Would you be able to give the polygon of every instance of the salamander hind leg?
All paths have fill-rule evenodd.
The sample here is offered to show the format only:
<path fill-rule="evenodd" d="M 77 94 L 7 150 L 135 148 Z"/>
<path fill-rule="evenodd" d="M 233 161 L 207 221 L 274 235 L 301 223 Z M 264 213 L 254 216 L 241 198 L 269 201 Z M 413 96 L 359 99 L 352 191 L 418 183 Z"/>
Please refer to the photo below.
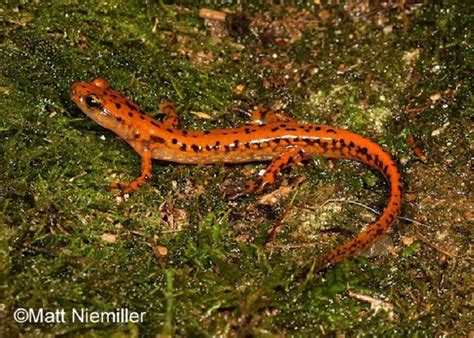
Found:
<path fill-rule="evenodd" d="M 126 183 L 121 183 L 115 182 L 110 184 L 108 188 L 114 189 L 118 189 L 117 195 L 128 194 L 136 190 L 141 186 L 145 184 L 151 180 L 152 158 L 150 152 L 146 152 L 141 157 L 142 161 L 141 166 L 141 175 L 134 180 L 130 182 Z"/>
<path fill-rule="evenodd" d="M 294 120 L 290 117 L 282 113 L 278 112 L 276 112 L 263 108 L 263 106 L 258 106 L 258 107 L 254 109 L 251 113 L 251 123 L 259 125 L 260 124 L 265 124 L 275 122 L 294 122 Z"/>
<path fill-rule="evenodd" d="M 290 167 L 291 165 L 300 163 L 305 160 L 309 159 L 309 155 L 301 148 L 295 147 L 296 148 L 291 148 L 274 159 L 266 169 L 261 177 L 254 181 L 250 181 L 247 186 L 242 195 L 246 195 L 253 192 L 257 193 L 261 193 L 265 187 L 274 183 L 279 173 L 286 168 Z"/>
<path fill-rule="evenodd" d="M 164 113 L 166 117 L 163 123 L 166 127 L 171 127 L 176 128 L 180 125 L 180 120 L 177 113 L 175 109 L 175 103 L 173 102 L 163 102 L 159 104 L 160 111 Z"/>

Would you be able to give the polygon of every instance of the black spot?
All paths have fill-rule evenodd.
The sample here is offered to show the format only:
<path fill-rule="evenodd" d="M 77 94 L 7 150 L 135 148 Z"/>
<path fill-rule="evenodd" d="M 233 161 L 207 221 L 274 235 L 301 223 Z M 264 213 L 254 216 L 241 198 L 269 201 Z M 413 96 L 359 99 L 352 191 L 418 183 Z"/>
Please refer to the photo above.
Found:
<path fill-rule="evenodd" d="M 140 119 L 145 120 L 145 115 L 144 114 L 140 114 Z"/>
<path fill-rule="evenodd" d="M 183 129 L 182 133 L 184 136 L 188 135 L 188 131 L 184 130 Z"/>
<path fill-rule="evenodd" d="M 244 143 L 244 145 L 246 148 L 250 148 L 250 143 L 246 143 L 248 142 Z"/>
<path fill-rule="evenodd" d="M 213 147 L 209 145 L 206 145 L 206 150 L 210 151 L 211 149 L 212 151 Z"/>
<path fill-rule="evenodd" d="M 121 120 L 123 119 L 119 116 L 116 116 L 115 119 L 119 122 L 123 121 Z"/>
<path fill-rule="evenodd" d="M 121 104 L 118 102 L 116 102 L 115 105 L 117 109 L 121 109 Z"/>
<path fill-rule="evenodd" d="M 277 132 L 275 131 L 279 130 L 279 127 L 275 127 L 270 130 L 273 132 Z"/>
<path fill-rule="evenodd" d="M 286 131 L 295 131 L 298 129 L 294 128 L 285 128 Z"/>
<path fill-rule="evenodd" d="M 318 131 L 322 130 L 321 129 L 321 127 L 319 126 L 315 126 L 315 130 Z"/>
<path fill-rule="evenodd" d="M 349 146 L 351 148 L 355 147 L 355 145 L 353 141 L 350 141 Z"/>
<path fill-rule="evenodd" d="M 165 144 L 165 139 L 159 136 L 153 135 L 150 136 L 151 141 L 163 144 L 164 142 Z"/>
<path fill-rule="evenodd" d="M 133 117 L 134 114 L 132 112 L 128 112 L 129 117 Z"/>
<path fill-rule="evenodd" d="M 330 133 L 335 133 L 337 132 L 333 129 L 327 129 L 327 132 Z"/>
<path fill-rule="evenodd" d="M 278 139 L 274 139 L 273 142 L 277 144 L 279 144 L 281 140 L 280 138 L 276 138 Z"/>
<path fill-rule="evenodd" d="M 372 160 L 372 156 L 369 154 L 366 155 L 368 161 L 371 161 Z"/>
<path fill-rule="evenodd" d="M 180 149 L 182 151 L 186 151 L 186 144 L 182 143 L 184 144 L 181 144 Z"/>
<path fill-rule="evenodd" d="M 168 133 L 173 133 L 173 130 L 171 128 L 167 128 L 166 131 L 170 132 Z"/>
<path fill-rule="evenodd" d="M 157 127 L 161 127 L 160 126 L 157 122 L 152 120 L 151 123 L 153 125 Z"/>
<path fill-rule="evenodd" d="M 136 139 L 140 138 L 140 133 L 139 132 L 135 132 L 134 134 L 134 138 Z"/>
<path fill-rule="evenodd" d="M 177 144 L 178 142 L 179 141 L 175 138 L 172 139 L 172 144 Z"/>
<path fill-rule="evenodd" d="M 332 139 L 332 143 L 333 147 L 336 147 L 337 145 L 337 140 L 336 139 Z"/>
<path fill-rule="evenodd" d="M 345 147 L 346 145 L 344 139 L 341 139 L 339 140 L 341 147 Z"/>
<path fill-rule="evenodd" d="M 234 140 L 233 145 L 234 147 L 238 147 L 239 141 L 238 140 Z"/>
<path fill-rule="evenodd" d="M 358 146 L 356 150 L 356 153 L 359 154 L 366 155 L 367 153 L 367 149 L 366 147 L 362 147 Z"/>
<path fill-rule="evenodd" d="M 210 131 L 206 130 L 207 131 L 202 132 L 207 135 L 208 134 L 210 134 Z"/>
<path fill-rule="evenodd" d="M 285 128 L 288 126 L 285 124 L 281 124 L 280 126 L 281 128 Z"/>
<path fill-rule="evenodd" d="M 375 155 L 374 158 L 374 164 L 378 167 L 380 167 L 381 163 L 380 163 L 378 155 Z"/>
<path fill-rule="evenodd" d="M 201 149 L 201 147 L 197 146 L 199 145 L 194 144 L 190 146 L 192 147 L 191 148 L 196 152 L 200 151 Z"/>
<path fill-rule="evenodd" d="M 217 150 L 218 148 L 219 150 L 220 145 L 220 141 L 216 141 L 214 148 Z"/>
<path fill-rule="evenodd" d="M 230 151 L 230 146 L 229 145 L 225 145 L 224 147 L 226 152 Z"/>
<path fill-rule="evenodd" d="M 134 111 L 138 111 L 138 108 L 133 104 L 132 104 L 128 101 L 126 101 L 126 105 L 132 110 Z"/>
<path fill-rule="evenodd" d="M 245 128 L 244 130 L 246 134 L 250 134 L 250 128 Z"/>

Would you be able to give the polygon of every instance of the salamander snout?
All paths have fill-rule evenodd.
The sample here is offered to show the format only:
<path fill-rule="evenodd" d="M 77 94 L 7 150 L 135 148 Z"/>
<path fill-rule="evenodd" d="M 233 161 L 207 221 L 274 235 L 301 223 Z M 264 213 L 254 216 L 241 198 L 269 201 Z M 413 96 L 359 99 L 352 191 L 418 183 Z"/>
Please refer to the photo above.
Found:
<path fill-rule="evenodd" d="M 80 97 L 81 91 L 81 86 L 84 90 L 84 86 L 83 83 L 79 82 L 76 82 L 72 84 L 70 88 L 70 95 L 73 100 L 77 102 L 78 98 L 79 95 Z"/>

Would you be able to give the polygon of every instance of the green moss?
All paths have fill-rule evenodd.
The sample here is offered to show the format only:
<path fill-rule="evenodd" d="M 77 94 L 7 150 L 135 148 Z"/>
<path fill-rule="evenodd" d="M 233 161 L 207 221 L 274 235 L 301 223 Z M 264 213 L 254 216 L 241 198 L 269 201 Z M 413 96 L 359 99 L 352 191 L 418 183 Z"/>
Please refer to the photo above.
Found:
<path fill-rule="evenodd" d="M 256 3 L 241 7 L 250 24 L 234 16 L 232 37 L 224 24 L 216 40 L 198 15 L 199 6 L 116 1 L 104 3 L 55 1 L 0 5 L 0 155 L 0 335 L 111 335 L 115 336 L 182 335 L 383 335 L 387 336 L 468 335 L 472 309 L 468 307 L 470 268 L 468 257 L 469 207 L 468 135 L 472 113 L 472 87 L 470 76 L 473 60 L 468 41 L 468 10 L 462 2 L 446 1 L 406 8 L 405 12 L 384 3 L 369 7 L 364 3 L 295 7 Z M 247 171 L 264 166 L 187 166 L 154 162 L 152 183 L 125 199 L 116 199 L 106 187 L 111 181 L 126 181 L 138 176 L 140 158 L 123 142 L 85 117 L 69 99 L 69 86 L 76 80 L 89 81 L 97 76 L 107 77 L 115 89 L 134 99 L 150 115 L 160 119 L 157 106 L 160 101 L 175 101 L 185 127 L 202 130 L 242 124 L 247 117 L 237 112 L 260 104 L 283 109 L 296 119 L 346 128 L 378 141 L 401 161 L 407 198 L 402 215 L 431 225 L 418 227 L 401 220 L 391 234 L 396 245 L 383 256 L 368 258 L 359 256 L 315 275 L 305 270 L 315 256 L 359 232 L 369 217 L 361 207 L 342 202 L 325 204 L 328 199 L 354 200 L 382 210 L 386 202 L 382 176 L 355 162 L 318 159 L 283 175 L 283 182 L 293 188 L 300 176 L 306 179 L 274 207 L 258 204 L 258 196 L 232 201 L 225 194 L 227 184 L 244 184 Z M 148 313 L 143 323 L 16 323 L 12 314 L 20 307 L 47 310 L 83 308 L 93 311 L 112 311 L 119 308 Z M 370 311 L 370 305 L 349 296 L 350 291 L 384 300 L 394 306 L 392 319 L 388 313 Z M 423 164 L 406 141 L 412 137 L 427 159 Z M 201 118 L 192 112 L 206 112 L 210 118 Z M 241 83 L 246 88 L 238 94 L 234 89 Z M 267 234 L 278 225 L 274 239 Z M 237 14 L 237 6 L 227 10 Z"/>

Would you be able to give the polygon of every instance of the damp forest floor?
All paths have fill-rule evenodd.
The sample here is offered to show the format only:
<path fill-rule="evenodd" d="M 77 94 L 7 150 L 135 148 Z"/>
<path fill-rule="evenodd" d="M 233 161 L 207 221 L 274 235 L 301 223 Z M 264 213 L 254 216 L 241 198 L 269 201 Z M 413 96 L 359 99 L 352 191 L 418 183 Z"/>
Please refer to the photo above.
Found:
<path fill-rule="evenodd" d="M 472 334 L 472 257 L 473 201 L 469 154 L 472 150 L 472 12 L 468 1 L 415 1 L 351 1 L 335 5 L 313 3 L 298 5 L 256 4 L 214 6 L 111 0 L 106 2 L 76 1 L 41 1 L 3 2 L 0 6 L 0 329 L 1 337 L 56 335 L 152 336 L 156 334 L 186 336 L 365 336 L 464 336 Z M 189 166 L 154 161 L 152 182 L 130 196 L 117 197 L 106 187 L 109 182 L 131 180 L 139 174 L 141 160 L 127 144 L 86 117 L 69 98 L 69 87 L 75 80 L 90 81 L 98 76 L 109 79 L 111 86 L 139 104 L 145 112 L 160 120 L 158 102 L 174 101 L 185 128 L 203 130 L 235 126 L 248 122 L 248 112 L 259 105 L 287 113 L 296 120 L 348 129 L 377 141 L 393 155 L 401 168 L 405 193 L 402 217 L 381 241 L 354 258 L 315 274 L 304 269 L 317 255 L 354 236 L 376 219 L 375 213 L 354 202 L 382 211 L 387 201 L 387 185 L 381 174 L 356 162 L 315 157 L 303 165 L 284 171 L 277 183 L 262 194 L 232 200 L 228 192 L 257 176 L 266 164 Z M 122 309 L 147 313 L 140 322 L 72 321 L 72 309 L 102 313 Z M 64 321 L 50 313 L 65 310 Z M 30 317 L 18 317 L 23 308 Z M 43 310 L 43 318 L 33 316 Z"/>

